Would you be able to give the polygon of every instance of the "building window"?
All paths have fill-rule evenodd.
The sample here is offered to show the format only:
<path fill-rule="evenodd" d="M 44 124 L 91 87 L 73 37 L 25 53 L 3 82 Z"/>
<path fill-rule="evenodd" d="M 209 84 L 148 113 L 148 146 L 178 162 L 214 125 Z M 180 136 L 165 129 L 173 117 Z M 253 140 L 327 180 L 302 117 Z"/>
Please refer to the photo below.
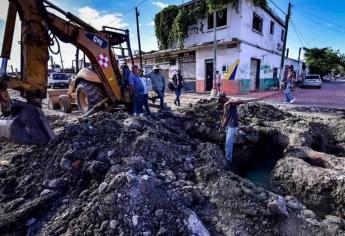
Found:
<path fill-rule="evenodd" d="M 224 10 L 218 11 L 216 13 L 216 26 L 219 27 L 227 25 L 227 8 L 222 9 Z M 208 29 L 210 29 L 214 28 L 214 22 L 213 14 L 215 13 L 211 12 L 213 13 L 208 14 L 208 19 L 207 17 L 208 25 Z"/>
<path fill-rule="evenodd" d="M 172 59 L 170 59 L 170 66 L 175 66 L 176 64 L 176 58 Z"/>
<path fill-rule="evenodd" d="M 270 26 L 270 34 L 272 34 L 273 36 L 274 32 L 274 27 L 275 25 L 273 21 L 271 21 Z"/>
<path fill-rule="evenodd" d="M 282 28 L 281 35 L 281 41 L 284 41 L 285 33 L 285 32 Z"/>
<path fill-rule="evenodd" d="M 253 13 L 253 26 L 252 26 L 254 31 L 256 31 L 260 33 L 262 33 L 263 23 L 263 19 L 255 13 Z"/>

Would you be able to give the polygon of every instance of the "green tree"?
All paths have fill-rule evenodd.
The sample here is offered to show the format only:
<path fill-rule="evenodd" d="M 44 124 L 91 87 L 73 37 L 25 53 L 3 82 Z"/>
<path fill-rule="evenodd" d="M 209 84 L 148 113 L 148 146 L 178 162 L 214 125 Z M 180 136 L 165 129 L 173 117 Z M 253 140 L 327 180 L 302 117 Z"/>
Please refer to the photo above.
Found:
<path fill-rule="evenodd" d="M 170 33 L 175 19 L 179 12 L 179 8 L 175 5 L 171 5 L 165 8 L 160 12 L 155 15 L 155 33 L 157 38 L 158 46 L 160 50 L 169 48 L 170 47 L 172 42 L 172 38 Z"/>
<path fill-rule="evenodd" d="M 331 73 L 336 74 L 342 73 L 344 72 L 345 64 L 345 55 L 341 54 L 339 50 L 334 50 L 330 48 L 326 47 L 328 48 L 304 48 L 305 52 L 306 63 L 309 67 L 310 73 L 319 74 L 322 76 L 324 76 Z"/>

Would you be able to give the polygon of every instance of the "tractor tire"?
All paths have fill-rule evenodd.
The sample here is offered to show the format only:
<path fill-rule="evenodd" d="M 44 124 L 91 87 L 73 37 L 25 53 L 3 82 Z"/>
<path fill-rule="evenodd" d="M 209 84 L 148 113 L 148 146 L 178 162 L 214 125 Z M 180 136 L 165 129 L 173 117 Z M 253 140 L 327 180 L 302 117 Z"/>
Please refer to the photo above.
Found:
<path fill-rule="evenodd" d="M 77 98 L 76 98 L 79 110 L 84 113 L 88 112 L 90 110 L 105 97 L 103 92 L 101 88 L 96 84 L 88 81 L 82 80 L 78 85 L 76 90 L 77 96 Z"/>
<path fill-rule="evenodd" d="M 64 112 L 65 113 L 71 113 L 72 110 L 70 97 L 67 95 L 60 95 L 59 98 L 59 102 L 60 110 Z"/>

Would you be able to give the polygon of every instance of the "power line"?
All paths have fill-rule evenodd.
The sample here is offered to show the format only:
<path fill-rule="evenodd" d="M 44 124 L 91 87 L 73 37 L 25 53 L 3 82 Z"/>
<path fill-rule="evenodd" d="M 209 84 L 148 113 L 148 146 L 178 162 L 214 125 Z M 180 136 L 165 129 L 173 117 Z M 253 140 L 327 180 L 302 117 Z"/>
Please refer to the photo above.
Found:
<path fill-rule="evenodd" d="M 329 23 L 333 25 L 339 27 L 337 28 L 341 28 L 345 27 L 337 23 L 335 23 L 326 19 L 324 19 L 311 13 L 308 11 L 304 10 L 304 12 L 305 12 L 309 15 L 315 18 L 321 20 L 319 21 L 324 21 Z"/>
<path fill-rule="evenodd" d="M 138 3 L 138 4 L 122 14 L 122 16 L 124 16 L 130 13 L 135 10 L 135 8 L 140 6 L 141 5 L 148 0 L 142 0 L 142 1 Z M 106 24 L 107 25 L 108 25 L 114 22 L 115 21 L 116 21 L 116 19 L 111 21 Z"/>
<path fill-rule="evenodd" d="M 293 21 L 291 19 L 291 22 L 297 32 L 301 38 L 304 43 L 309 46 L 309 43 L 306 41 L 301 32 L 297 26 L 297 24 Z"/>
<path fill-rule="evenodd" d="M 276 3 L 272 0 L 268 0 L 278 9 L 285 15 L 287 15 Z"/>
<path fill-rule="evenodd" d="M 132 8 L 124 13 L 123 14 L 123 15 L 127 15 L 128 14 L 132 11 L 135 10 L 136 7 L 138 7 L 143 4 L 146 0 L 142 0 L 142 1 Z"/>
<path fill-rule="evenodd" d="M 292 25 L 297 37 L 298 37 L 299 40 L 302 46 L 303 46 L 304 48 L 307 43 L 309 47 L 309 45 L 304 39 L 302 35 L 298 29 L 295 23 L 291 20 Z"/>
<path fill-rule="evenodd" d="M 340 33 L 345 34 L 345 32 L 343 31 L 337 30 L 333 28 L 331 28 L 323 24 L 324 22 L 319 21 L 321 20 L 315 20 L 315 18 L 314 18 L 309 15 L 302 12 L 296 8 L 295 8 L 298 13 L 304 17 L 308 19 L 314 23 L 327 29 L 332 31 Z M 324 21 L 323 19 L 322 21 Z"/>

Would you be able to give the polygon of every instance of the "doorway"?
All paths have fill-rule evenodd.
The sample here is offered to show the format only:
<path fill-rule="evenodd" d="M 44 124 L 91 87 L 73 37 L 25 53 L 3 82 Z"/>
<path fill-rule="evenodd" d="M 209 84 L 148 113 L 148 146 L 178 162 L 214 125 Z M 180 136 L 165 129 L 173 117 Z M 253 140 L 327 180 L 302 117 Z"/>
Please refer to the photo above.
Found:
<path fill-rule="evenodd" d="M 259 90 L 260 86 L 260 67 L 261 61 L 259 59 L 251 58 L 250 76 L 251 84 L 251 89 L 254 90 Z"/>
<path fill-rule="evenodd" d="M 211 91 L 211 90 L 213 86 L 213 60 L 211 59 L 207 59 L 209 60 L 205 60 L 205 78 L 206 84 L 205 91 Z"/>

